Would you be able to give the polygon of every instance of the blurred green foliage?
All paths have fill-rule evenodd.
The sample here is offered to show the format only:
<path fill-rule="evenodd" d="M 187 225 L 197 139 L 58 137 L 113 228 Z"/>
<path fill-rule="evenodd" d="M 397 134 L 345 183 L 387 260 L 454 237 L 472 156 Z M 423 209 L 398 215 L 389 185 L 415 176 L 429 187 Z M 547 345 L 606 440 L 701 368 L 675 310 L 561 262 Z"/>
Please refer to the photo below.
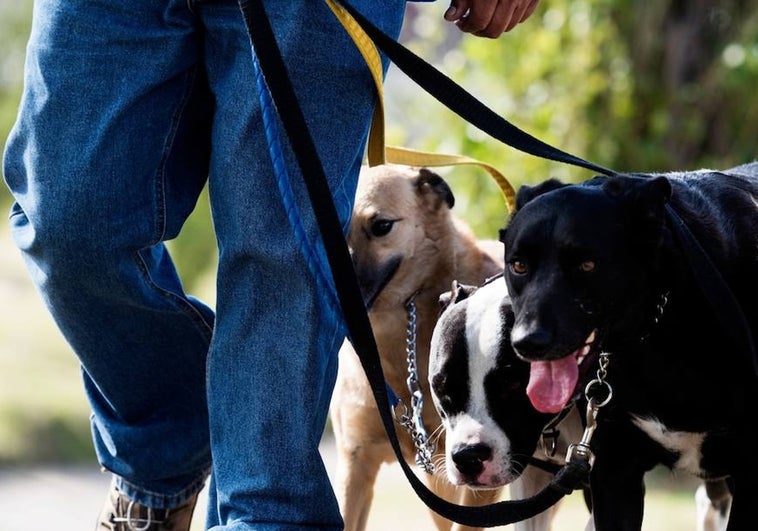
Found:
<path fill-rule="evenodd" d="M 441 19 L 448 4 L 442 0 L 431 4 L 409 4 L 402 40 L 498 113 L 535 136 L 572 153 L 620 171 L 650 171 L 732 166 L 755 159 L 758 134 L 758 109 L 754 94 L 758 81 L 758 0 L 740 0 L 631 2 L 627 0 L 543 0 L 535 14 L 517 29 L 495 41 L 463 36 Z M 72 459 L 89 452 L 86 415 L 75 363 L 37 299 L 12 304 L 6 295 L 0 317 L 0 365 L 6 378 L 0 380 L 0 462 L 40 459 Z M 576 182 L 592 176 L 588 171 L 544 161 L 506 147 L 457 117 L 392 68 L 386 90 L 388 143 L 436 152 L 465 154 L 495 165 L 517 185 L 555 177 Z M 16 113 L 21 90 L 24 49 L 30 26 L 32 0 L 0 0 L 0 137 L 3 147 Z M 216 252 L 206 194 L 171 248 L 188 291 L 212 298 Z M 506 221 L 505 203 L 492 180 L 484 172 L 469 167 L 442 171 L 456 195 L 456 212 L 470 223 L 479 236 L 493 238 Z M 31 291 L 15 256 L 3 264 L 0 287 L 27 286 L 17 297 Z M 0 243 L 8 244 L 6 214 L 0 215 Z M 4 187 L 0 185 L 0 208 L 6 212 L 11 200 Z M 12 261 L 15 278 L 6 279 Z"/>
<path fill-rule="evenodd" d="M 412 6 L 403 37 L 420 56 L 426 58 L 502 116 L 537 137 L 567 151 L 619 171 L 657 171 L 732 166 L 755 159 L 758 134 L 758 109 L 753 92 L 758 83 L 758 0 L 688 2 L 681 0 L 634 2 L 619 0 L 543 0 L 533 17 L 496 41 L 457 36 L 454 32 L 441 30 L 439 20 L 446 4 Z M 587 171 L 540 160 L 506 147 L 459 119 L 406 81 L 403 73 L 391 72 L 390 83 L 397 89 L 386 94 L 391 142 L 432 151 L 461 153 L 485 160 L 500 168 L 515 184 L 539 182 L 551 176 L 575 182 L 592 176 Z M 463 197 L 464 215 L 480 235 L 493 236 L 506 219 L 495 188 L 476 170 L 456 170 L 450 174 L 457 197 Z"/>

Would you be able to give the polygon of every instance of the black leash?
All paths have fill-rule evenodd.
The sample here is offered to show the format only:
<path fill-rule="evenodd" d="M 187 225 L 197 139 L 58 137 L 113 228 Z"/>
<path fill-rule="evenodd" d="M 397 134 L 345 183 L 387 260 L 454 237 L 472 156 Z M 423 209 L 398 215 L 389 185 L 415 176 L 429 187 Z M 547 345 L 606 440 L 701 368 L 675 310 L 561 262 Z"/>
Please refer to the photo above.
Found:
<path fill-rule="evenodd" d="M 506 145 L 537 157 L 577 166 L 609 176 L 616 175 L 617 172 L 558 149 L 540 140 L 520 129 L 494 112 L 456 83 L 425 61 L 387 35 L 368 20 L 345 0 L 340 0 L 341 4 L 359 24 L 374 43 L 400 70 L 444 105 L 470 123 Z"/>
<path fill-rule="evenodd" d="M 289 78 L 272 29 L 261 0 L 238 0 L 265 81 L 302 173 L 327 254 L 344 318 L 353 344 L 365 371 L 389 440 L 400 465 L 417 495 L 433 510 L 448 519 L 473 527 L 488 527 L 505 525 L 533 517 L 555 504 L 559 499 L 575 490 L 589 474 L 589 460 L 571 460 L 559 471 L 548 486 L 532 498 L 472 507 L 453 504 L 436 496 L 416 476 L 403 458 L 394 424 L 377 347 L 336 211 L 332 200 L 325 173 Z M 584 160 L 545 144 L 501 118 L 455 83 L 382 32 L 351 7 L 343 2 L 344 6 L 385 54 L 403 71 L 444 104 L 468 121 L 502 142 L 528 154 L 593 170 L 607 176 L 618 175 L 614 171 Z M 673 208 L 667 207 L 667 213 L 707 297 L 717 310 L 725 304 L 731 307 L 729 314 L 742 315 L 737 328 L 742 330 L 746 350 L 752 357 L 755 365 L 749 329 L 738 303 L 710 259 Z M 715 289 L 710 289 L 714 274 L 721 278 Z"/>
<path fill-rule="evenodd" d="M 701 290 L 713 309 L 717 319 L 723 329 L 751 364 L 754 373 L 758 378 L 758 364 L 751 330 L 741 306 L 718 268 L 683 220 L 671 205 L 666 204 L 666 214 L 670 227 L 685 251 L 691 271 Z"/>
<path fill-rule="evenodd" d="M 333 275 L 342 310 L 352 341 L 364 367 L 390 442 L 414 491 L 432 510 L 451 520 L 473 527 L 489 527 L 508 524 L 530 518 L 544 511 L 575 489 L 589 473 L 589 462 L 580 460 L 570 463 L 560 471 L 543 491 L 530 499 L 495 503 L 487 506 L 473 507 L 456 505 L 436 496 L 416 476 L 403 458 L 385 388 L 385 381 L 377 348 L 339 221 L 329 190 L 325 173 L 287 73 L 285 65 L 261 0 L 238 0 L 263 75 L 303 175 L 309 176 L 304 180 L 313 205 Z"/>

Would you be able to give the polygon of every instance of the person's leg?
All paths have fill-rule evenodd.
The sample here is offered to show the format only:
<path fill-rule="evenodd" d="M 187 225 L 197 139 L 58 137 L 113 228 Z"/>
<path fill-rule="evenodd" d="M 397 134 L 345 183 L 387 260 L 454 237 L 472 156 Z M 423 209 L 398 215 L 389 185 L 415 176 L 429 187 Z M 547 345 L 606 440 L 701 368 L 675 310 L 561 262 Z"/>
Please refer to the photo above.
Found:
<path fill-rule="evenodd" d="M 18 120 L 9 140 L 4 160 L 4 174 L 16 201 L 12 208 L 11 229 L 36 285 L 60 328 L 82 363 L 85 387 L 93 409 L 93 435 L 101 465 L 118 475 L 117 487 L 138 502 L 154 508 L 175 507 L 193 496 L 201 487 L 210 466 L 204 367 L 214 319 L 211 309 L 186 296 L 162 242 L 175 236 L 192 208 L 207 177 L 212 106 L 203 69 L 199 68 L 203 40 L 185 0 L 37 0 L 26 66 L 25 89 Z"/>
<path fill-rule="evenodd" d="M 268 138 L 262 126 L 261 110 L 249 42 L 238 10 L 223 2 L 200 5 L 200 15 L 208 26 L 208 72 L 217 103 L 210 181 L 211 201 L 220 250 L 216 331 L 209 357 L 209 405 L 214 471 L 208 522 L 214 531 L 226 530 L 341 529 L 338 507 L 318 451 L 336 372 L 336 353 L 344 337 L 342 321 L 336 306 L 329 272 L 318 249 L 318 237 L 302 180 L 283 137 L 277 138 L 275 117 L 269 117 Z M 343 221 L 347 225 L 375 94 L 369 73 L 351 42 L 322 2 L 286 0 L 265 2 L 326 171 Z M 402 0 L 356 2 L 357 6 L 392 33 L 398 33 L 404 7 Z M 279 140 L 284 154 L 273 156 L 278 166 L 275 172 L 268 142 Z"/>

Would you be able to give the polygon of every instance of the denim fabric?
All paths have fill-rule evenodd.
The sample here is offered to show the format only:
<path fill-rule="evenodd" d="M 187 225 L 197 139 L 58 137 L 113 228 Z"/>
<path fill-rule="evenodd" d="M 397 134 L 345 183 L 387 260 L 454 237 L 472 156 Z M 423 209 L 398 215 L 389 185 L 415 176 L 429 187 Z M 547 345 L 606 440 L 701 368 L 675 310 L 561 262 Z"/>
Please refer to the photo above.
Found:
<path fill-rule="evenodd" d="M 4 176 L 15 198 L 11 213 L 11 230 L 36 285 L 58 325 L 81 362 L 85 389 L 92 407 L 93 436 L 99 462 L 118 476 L 119 487 L 137 501 L 158 508 L 176 506 L 199 490 L 212 469 L 208 526 L 220 530 L 341 528 L 341 519 L 318 450 L 336 372 L 336 352 L 345 335 L 300 173 L 272 114 L 264 130 L 258 75 L 237 3 L 227 0 L 194 4 L 185 0 L 36 0 L 20 111 L 4 156 Z M 323 3 L 303 0 L 270 0 L 265 3 L 325 169 L 343 224 L 347 226 L 374 99 L 372 80 L 357 51 Z M 163 242 L 176 237 L 207 179 L 219 252 L 216 311 L 185 293 Z M 354 0 L 353 5 L 393 35 L 399 32 L 404 5 L 403 0 Z"/>

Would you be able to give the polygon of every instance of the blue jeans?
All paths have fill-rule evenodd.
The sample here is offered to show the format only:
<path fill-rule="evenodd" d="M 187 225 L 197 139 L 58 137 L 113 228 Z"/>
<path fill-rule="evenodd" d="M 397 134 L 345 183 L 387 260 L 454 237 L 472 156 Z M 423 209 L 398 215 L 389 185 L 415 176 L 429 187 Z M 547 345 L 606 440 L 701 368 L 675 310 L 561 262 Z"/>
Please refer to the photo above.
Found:
<path fill-rule="evenodd" d="M 270 114 L 266 133 L 251 46 L 236 2 L 177 0 L 37 0 L 25 72 L 25 88 L 19 115 L 4 156 L 4 176 L 16 200 L 11 213 L 11 230 L 33 279 L 56 322 L 80 360 L 86 392 L 91 404 L 93 436 L 99 462 L 116 475 L 119 487 L 138 502 L 158 508 L 175 507 L 200 490 L 212 469 L 208 527 L 217 530 L 341 528 L 341 518 L 318 450 L 336 372 L 336 353 L 344 337 L 344 328 L 302 180 L 286 141 L 278 149 L 277 119 Z M 322 1 L 270 0 L 265 3 L 325 169 L 342 221 L 347 225 L 375 95 L 369 74 L 354 46 Z M 219 252 L 216 311 L 185 293 L 164 244 L 177 235 L 207 180 Z M 400 31 L 404 0 L 358 0 L 353 5 L 393 35 Z"/>

